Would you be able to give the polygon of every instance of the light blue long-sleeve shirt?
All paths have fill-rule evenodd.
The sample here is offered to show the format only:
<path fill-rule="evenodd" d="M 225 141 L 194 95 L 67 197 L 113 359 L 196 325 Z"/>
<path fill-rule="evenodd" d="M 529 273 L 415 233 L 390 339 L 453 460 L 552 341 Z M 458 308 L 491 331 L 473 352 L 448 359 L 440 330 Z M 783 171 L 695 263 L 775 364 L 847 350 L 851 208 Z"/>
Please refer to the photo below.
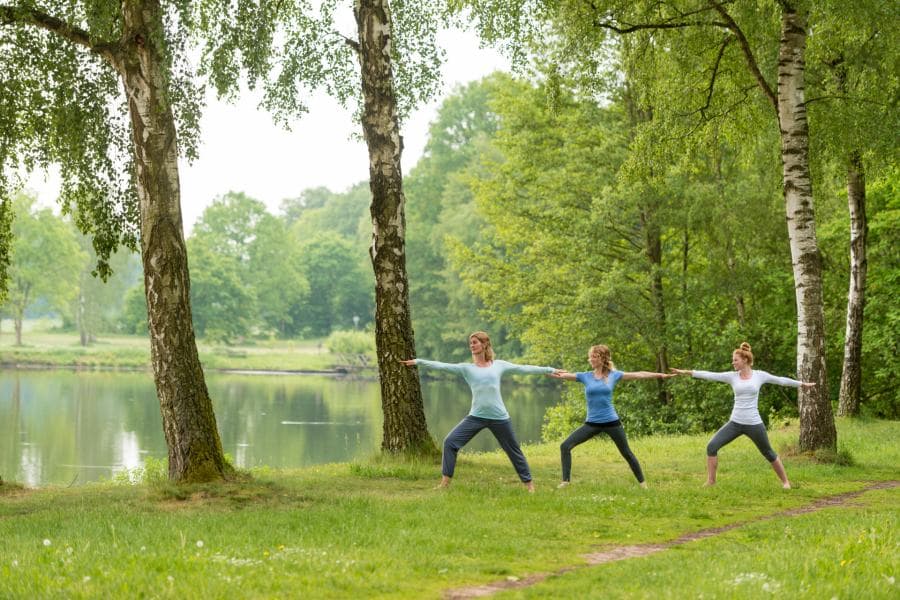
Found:
<path fill-rule="evenodd" d="M 501 396 L 500 383 L 502 376 L 506 373 L 533 374 L 545 374 L 552 373 L 555 369 L 551 367 L 520 365 L 501 360 L 494 360 L 490 366 L 484 367 L 479 367 L 472 363 L 464 363 L 452 364 L 422 359 L 416 359 L 416 365 L 461 374 L 472 390 L 472 403 L 469 415 L 488 419 L 505 420 L 510 418 Z"/>

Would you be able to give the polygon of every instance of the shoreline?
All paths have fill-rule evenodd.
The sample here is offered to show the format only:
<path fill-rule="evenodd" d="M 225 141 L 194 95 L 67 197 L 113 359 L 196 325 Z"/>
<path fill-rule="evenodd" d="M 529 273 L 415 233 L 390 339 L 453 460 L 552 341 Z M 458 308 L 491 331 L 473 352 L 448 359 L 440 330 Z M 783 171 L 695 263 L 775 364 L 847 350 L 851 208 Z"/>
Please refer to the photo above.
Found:
<path fill-rule="evenodd" d="M 364 378 L 378 379 L 375 374 L 368 374 L 363 370 L 341 367 L 326 370 L 314 369 L 279 369 L 203 367 L 204 373 L 214 373 L 248 375 L 265 376 L 292 375 L 321 375 L 338 377 L 358 376 Z M 65 364 L 45 363 L 24 363 L 0 362 L 0 371 L 47 371 L 56 370 L 79 371 L 95 371 L 130 372 L 134 373 L 145 372 L 152 374 L 152 366 L 140 367 L 128 365 L 88 364 L 69 363 Z"/>

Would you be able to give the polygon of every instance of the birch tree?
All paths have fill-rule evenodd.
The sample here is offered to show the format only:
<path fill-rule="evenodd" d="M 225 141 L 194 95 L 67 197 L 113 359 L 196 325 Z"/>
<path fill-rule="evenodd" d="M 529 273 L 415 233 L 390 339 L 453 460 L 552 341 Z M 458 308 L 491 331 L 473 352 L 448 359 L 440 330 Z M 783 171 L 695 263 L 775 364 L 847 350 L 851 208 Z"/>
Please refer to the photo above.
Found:
<path fill-rule="evenodd" d="M 109 275 L 108 255 L 120 244 L 140 248 L 148 313 L 152 364 L 168 452 L 170 480 L 179 481 L 204 481 L 224 478 L 231 470 L 224 457 L 211 402 L 197 352 L 189 297 L 190 285 L 182 219 L 178 163 L 179 156 L 195 156 L 200 93 L 192 81 L 194 74 L 185 57 L 194 17 L 190 2 L 163 2 L 159 0 L 85 1 L 50 1 L 0 5 L 0 147 L 0 172 L 7 174 L 21 164 L 29 168 L 58 163 L 63 179 L 62 208 L 73 213 L 80 230 L 93 236 L 100 276 Z M 6 191 L 13 182 L 6 174 L 0 182 Z"/>
<path fill-rule="evenodd" d="M 802 0 L 778 0 L 762 3 L 685 0 L 661 4 L 657 2 L 595 2 L 535 0 L 510 14 L 502 10 L 502 1 L 474 0 L 455 3 L 470 8 L 481 33 L 489 39 L 510 39 L 519 49 L 539 38 L 559 39 L 569 58 L 589 59 L 582 69 L 600 71 L 605 64 L 597 58 L 615 36 L 634 36 L 640 40 L 628 59 L 644 83 L 643 105 L 653 106 L 657 142 L 693 135 L 711 121 L 733 121 L 748 113 L 752 122 L 763 122 L 753 113 L 768 114 L 769 127 L 777 126 L 779 132 L 784 204 L 792 259 L 797 313 L 797 378 L 818 384 L 799 393 L 801 450 L 836 449 L 836 432 L 826 379 L 822 262 L 817 240 L 809 151 L 810 136 L 805 99 L 805 60 L 809 23 L 809 4 Z M 665 124 L 674 124 L 679 131 L 665 130 Z M 549 22 L 552 36 L 540 28 Z M 759 96 L 750 96 L 755 87 Z"/>
<path fill-rule="evenodd" d="M 402 148 L 401 121 L 413 105 L 433 95 L 438 86 L 441 55 L 434 40 L 443 19 L 443 3 L 433 0 L 419 2 L 378 0 L 324 0 L 316 12 L 300 1 L 282 3 L 274 8 L 271 21 L 278 24 L 277 44 L 271 44 L 267 55 L 256 39 L 249 39 L 241 32 L 224 32 L 219 44 L 209 55 L 217 61 L 243 66 L 251 85 L 262 79 L 265 92 L 263 105 L 285 124 L 304 111 L 302 90 L 322 88 L 346 105 L 355 105 L 369 155 L 372 237 L 369 253 L 375 277 L 375 332 L 384 419 L 382 450 L 391 453 L 436 453 L 434 443 L 427 431 L 421 390 L 415 369 L 404 368 L 398 360 L 415 356 L 414 335 L 410 313 L 405 243 L 405 200 L 401 162 Z M 240 73 L 234 71 L 231 78 L 219 80 L 220 94 L 232 94 L 239 88 Z M 357 27 L 352 33 L 340 27 L 351 14 Z M 245 60 L 249 52 L 257 59 Z"/>
<path fill-rule="evenodd" d="M 864 321 L 868 272 L 868 217 L 866 205 L 866 182 L 871 176 L 876 178 L 897 163 L 896 133 L 900 128 L 900 115 L 896 109 L 900 87 L 900 81 L 889 73 L 898 62 L 900 8 L 895 3 L 881 0 L 862 0 L 851 5 L 833 0 L 814 4 L 816 33 L 810 40 L 808 67 L 811 91 L 807 100 L 811 120 L 823 130 L 815 140 L 814 151 L 826 161 L 842 165 L 845 174 L 849 228 L 849 276 L 839 400 L 839 415 L 850 416 L 858 415 L 863 392 L 862 360 Z"/>

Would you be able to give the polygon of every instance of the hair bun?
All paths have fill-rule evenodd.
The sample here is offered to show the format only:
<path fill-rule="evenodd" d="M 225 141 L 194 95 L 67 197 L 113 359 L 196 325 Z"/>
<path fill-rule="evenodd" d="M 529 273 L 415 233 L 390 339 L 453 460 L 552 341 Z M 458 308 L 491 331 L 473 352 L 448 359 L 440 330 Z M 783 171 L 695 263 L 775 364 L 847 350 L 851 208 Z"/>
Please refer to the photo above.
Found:
<path fill-rule="evenodd" d="M 751 348 L 750 344 L 746 342 L 742 342 L 740 345 L 740 349 L 746 351 L 750 352 Z"/>

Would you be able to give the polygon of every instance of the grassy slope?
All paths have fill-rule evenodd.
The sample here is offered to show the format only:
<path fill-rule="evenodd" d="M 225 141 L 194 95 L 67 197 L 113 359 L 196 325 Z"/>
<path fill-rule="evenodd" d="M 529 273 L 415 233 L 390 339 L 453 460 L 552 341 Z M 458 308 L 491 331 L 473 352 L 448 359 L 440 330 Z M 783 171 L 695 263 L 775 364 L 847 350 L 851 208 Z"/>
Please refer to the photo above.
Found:
<path fill-rule="evenodd" d="M 440 473 L 437 465 L 375 462 L 320 467 L 288 472 L 256 472 L 254 482 L 183 489 L 103 485 L 9 493 L 0 498 L 0 597 L 118 597 L 146 595 L 160 598 L 291 597 L 439 597 L 448 589 L 584 564 L 582 554 L 615 545 L 671 540 L 686 532 L 742 521 L 810 503 L 817 498 L 862 488 L 865 480 L 898 479 L 900 423 L 840 421 L 841 447 L 852 452 L 858 466 L 819 465 L 801 457 L 786 457 L 787 470 L 798 488 L 786 492 L 748 440 L 742 439 L 722 450 L 719 486 L 702 488 L 705 435 L 635 439 L 632 445 L 646 471 L 651 489 L 640 490 L 610 441 L 592 442 L 576 449 L 572 487 L 557 492 L 558 450 L 553 444 L 526 447 L 539 488 L 535 495 L 524 493 L 504 455 L 463 455 L 452 489 L 445 492 L 431 490 Z M 765 597 L 763 583 L 800 597 L 852 597 L 841 592 L 851 581 L 856 597 L 891 597 L 898 563 L 895 533 L 898 489 L 868 493 L 856 502 L 868 505 L 864 511 L 838 508 L 746 526 L 714 538 L 686 544 L 657 555 L 578 570 L 513 595 L 560 597 Z M 796 428 L 772 433 L 776 448 L 796 439 Z"/>

